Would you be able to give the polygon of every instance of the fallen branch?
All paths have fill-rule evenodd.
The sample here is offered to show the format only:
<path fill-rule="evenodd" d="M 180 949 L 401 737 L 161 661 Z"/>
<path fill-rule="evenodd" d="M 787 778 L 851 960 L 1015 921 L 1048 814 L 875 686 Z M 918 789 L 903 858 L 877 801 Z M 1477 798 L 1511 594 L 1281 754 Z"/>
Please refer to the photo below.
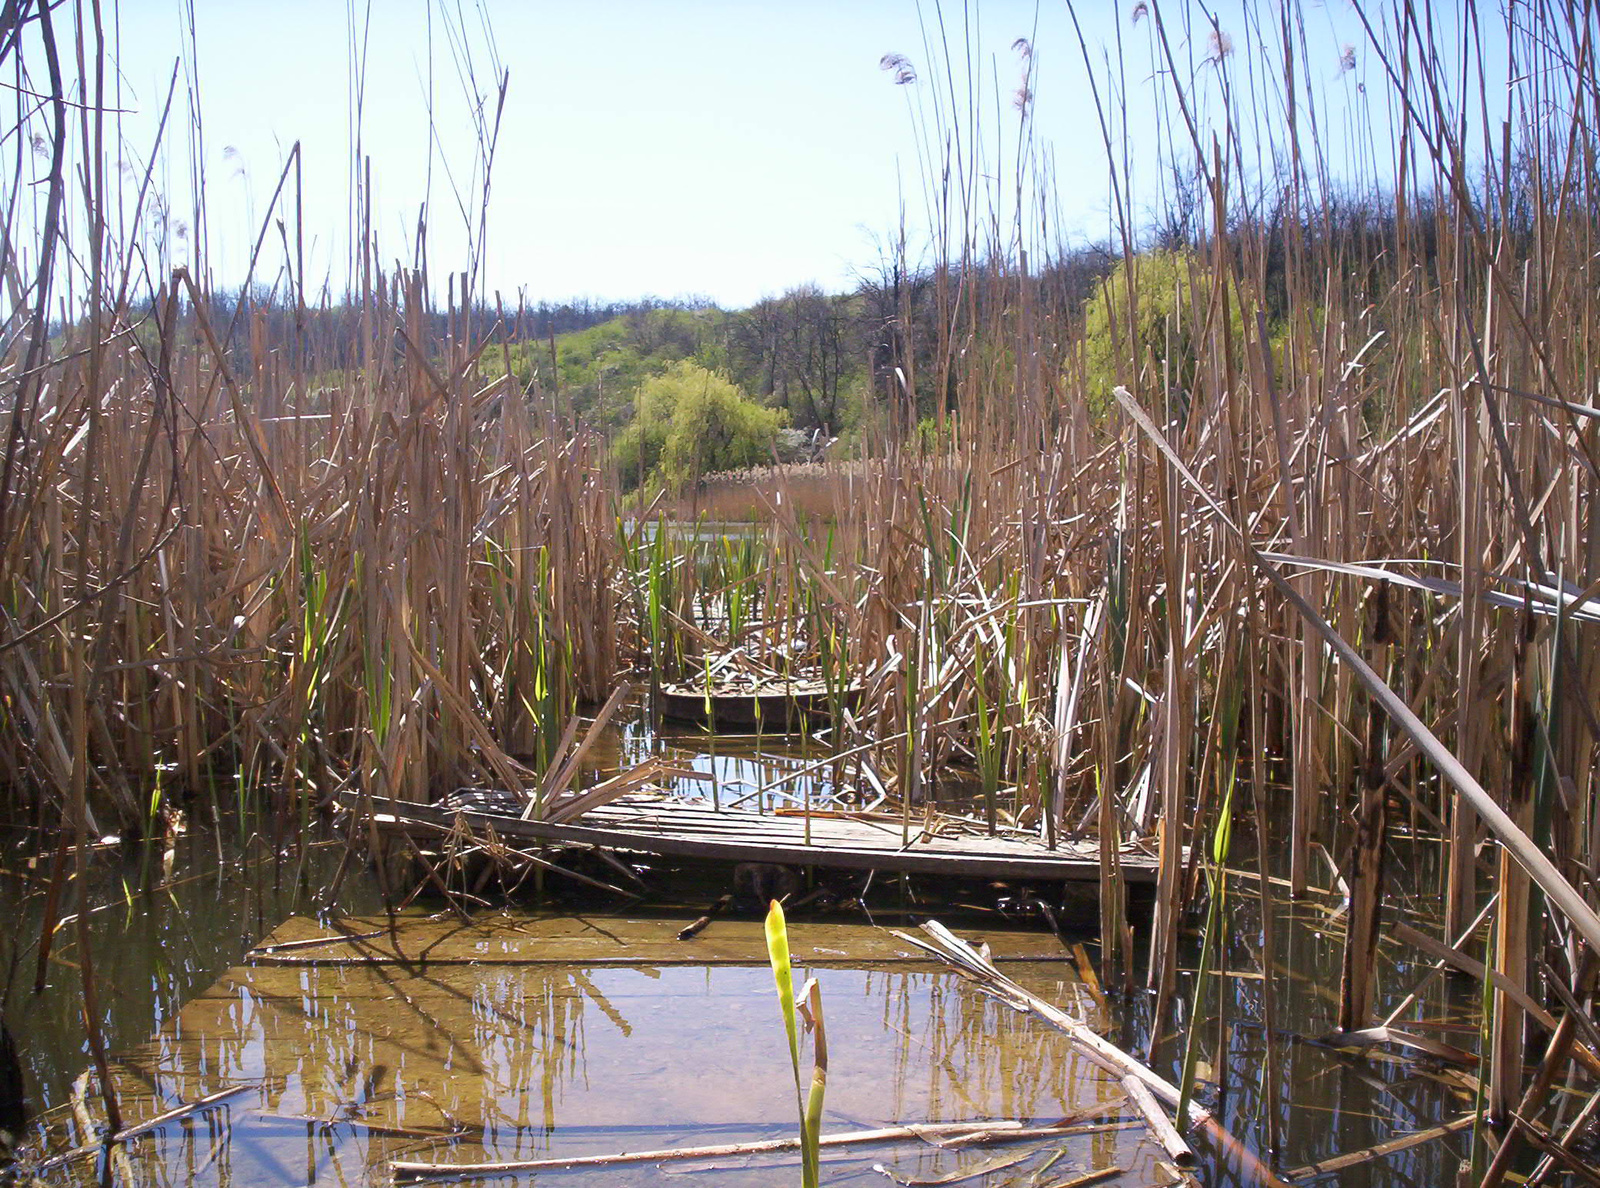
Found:
<path fill-rule="evenodd" d="M 1085 1056 L 1119 1080 L 1128 1076 L 1140 1082 L 1159 1100 L 1176 1109 L 1181 1099 L 1178 1089 L 1141 1062 L 1059 1008 L 1037 997 L 1003 974 L 987 958 L 936 921 L 929 920 L 921 928 L 938 943 L 931 943 L 897 930 L 893 934 L 965 972 L 984 989 L 1019 1010 L 1029 1011 L 1067 1034 Z M 1283 1183 L 1262 1161 L 1197 1103 L 1189 1101 L 1187 1123 L 1202 1127 L 1218 1146 L 1238 1159 L 1242 1169 L 1261 1183 L 1275 1186 Z"/>

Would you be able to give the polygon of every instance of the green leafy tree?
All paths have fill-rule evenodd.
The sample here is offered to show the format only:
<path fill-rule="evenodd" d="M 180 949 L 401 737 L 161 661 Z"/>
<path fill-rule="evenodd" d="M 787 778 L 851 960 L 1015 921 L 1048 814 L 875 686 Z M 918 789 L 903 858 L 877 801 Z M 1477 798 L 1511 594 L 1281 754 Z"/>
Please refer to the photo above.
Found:
<path fill-rule="evenodd" d="M 507 353 L 513 378 L 525 388 L 534 381 L 547 394 L 560 394 L 562 404 L 593 424 L 606 428 L 621 428 L 633 417 L 640 385 L 681 359 L 693 358 L 704 362 L 716 358 L 724 314 L 713 308 L 640 307 L 587 327 L 558 335 L 553 347 L 548 338 L 530 339 L 512 345 L 507 351 L 495 345 L 485 352 L 479 368 L 487 379 L 499 378 L 507 370 Z"/>
<path fill-rule="evenodd" d="M 691 360 L 680 360 L 639 384 L 635 417 L 615 439 L 613 450 L 624 486 L 635 487 L 655 477 L 677 488 L 691 484 L 705 474 L 755 465 L 771 458 L 775 434 L 786 424 L 783 413 L 753 401 L 723 373 L 711 370 Z"/>
<path fill-rule="evenodd" d="M 663 374 L 642 381 L 635 394 L 636 410 L 633 417 L 615 437 L 612 448 L 619 470 L 619 478 L 624 488 L 634 489 L 659 473 L 662 456 L 672 424 L 673 414 L 682 386 L 678 378 Z"/>
<path fill-rule="evenodd" d="M 1086 305 L 1083 339 L 1085 396 L 1095 414 L 1108 409 L 1111 389 L 1118 384 L 1133 386 L 1135 375 L 1144 371 L 1146 387 L 1161 384 L 1165 375 L 1170 397 L 1186 405 L 1197 383 L 1208 306 L 1212 295 L 1212 273 L 1189 251 L 1159 250 L 1142 254 L 1131 260 L 1134 315 L 1131 338 L 1128 314 L 1129 262 L 1120 263 Z M 1244 333 L 1237 301 L 1233 301 L 1229 332 L 1241 347 Z"/>

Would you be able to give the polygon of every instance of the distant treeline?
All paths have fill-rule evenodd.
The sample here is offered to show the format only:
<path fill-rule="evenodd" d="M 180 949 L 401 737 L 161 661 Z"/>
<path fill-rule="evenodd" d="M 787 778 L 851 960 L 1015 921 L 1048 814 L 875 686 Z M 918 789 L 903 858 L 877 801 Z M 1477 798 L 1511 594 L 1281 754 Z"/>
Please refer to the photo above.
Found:
<path fill-rule="evenodd" d="M 866 430 L 928 431 L 943 408 L 959 404 L 959 371 L 947 362 L 964 348 L 985 351 L 992 342 L 1034 340 L 1034 379 L 1056 403 L 1105 385 L 1095 359 L 1123 354 L 1126 329 L 1141 333 L 1117 304 L 1125 251 L 1108 243 L 1063 251 L 1033 267 L 1025 282 L 1012 265 L 974 263 L 911 267 L 886 259 L 844 294 L 803 285 L 740 310 L 723 310 L 705 298 L 578 299 L 512 306 L 478 301 L 469 309 L 407 311 L 407 324 L 420 324 L 426 350 L 437 357 L 448 340 L 469 341 L 486 381 L 509 370 L 525 393 L 615 435 L 637 419 L 641 385 L 685 360 L 728 379 L 743 396 L 776 412 L 791 429 L 850 439 Z M 1403 227 L 1391 196 L 1333 195 L 1298 217 L 1284 205 L 1240 216 L 1228 235 L 1241 245 L 1236 257 L 1258 277 L 1271 319 L 1281 318 L 1292 298 L 1283 262 L 1311 247 L 1342 274 L 1377 291 L 1389 285 L 1399 237 L 1406 237 L 1407 259 L 1431 272 L 1445 228 L 1431 199 L 1416 203 Z M 371 362 L 359 296 L 299 309 L 280 287 L 256 286 L 245 292 L 215 292 L 207 297 L 206 317 L 247 374 L 254 343 L 298 344 L 305 368 L 321 386 Z M 1174 298 L 1143 281 L 1139 300 L 1163 317 L 1198 278 L 1184 272 L 1208 231 L 1179 203 L 1141 237 L 1134 261 L 1169 278 Z M 1182 384 L 1185 361 L 1165 354 L 1184 347 L 1151 328 L 1150 360 Z M 403 304 L 399 286 L 391 280 L 374 302 Z M 1018 358 L 995 358 L 991 366 L 1018 368 Z M 398 363 L 406 351 L 398 336 L 391 349 Z"/>
<path fill-rule="evenodd" d="M 993 287 L 959 283 L 959 264 L 944 270 L 886 262 L 849 292 L 831 294 L 807 284 L 740 310 L 723 310 L 705 298 L 645 298 L 629 301 L 574 300 L 507 307 L 476 301 L 466 319 L 458 308 L 412 311 L 433 354 L 465 330 L 489 367 L 502 342 L 510 348 L 511 369 L 532 390 L 563 398 L 563 407 L 606 428 L 625 424 L 638 381 L 680 359 L 695 359 L 726 374 L 749 396 L 786 412 L 793 426 L 838 431 L 851 423 L 862 401 L 914 397 L 921 414 L 932 414 L 940 382 L 933 363 L 954 330 L 961 333 L 993 312 L 986 307 Z M 254 343 L 299 344 L 309 365 L 321 376 L 370 363 L 359 296 L 299 308 L 282 288 L 259 285 L 244 291 L 217 291 L 207 295 L 205 313 L 214 333 L 247 372 Z M 1118 261 L 1110 248 L 1096 247 L 1073 252 L 1045 265 L 1034 279 L 1036 291 L 1054 312 L 1079 308 Z M 399 301 L 392 289 L 377 301 Z M 152 312 L 149 300 L 133 314 Z M 393 344 L 398 359 L 404 343 Z"/>
<path fill-rule="evenodd" d="M 254 285 L 246 290 L 217 290 L 206 295 L 206 314 L 220 342 L 227 327 L 229 352 L 248 360 L 253 326 L 267 331 L 263 338 L 276 348 L 299 337 L 320 368 L 343 369 L 362 366 L 361 300 L 359 294 L 307 304 L 302 312 L 281 286 Z M 505 308 L 505 335 L 513 342 L 536 340 L 581 331 L 623 316 L 638 316 L 657 310 L 696 311 L 714 308 L 708 299 L 693 297 L 664 299 L 648 296 L 628 301 L 605 301 L 583 298 Z M 426 335 L 432 343 L 441 343 L 463 321 L 459 312 L 434 307 L 419 314 Z M 471 332 L 480 338 L 501 333 L 499 307 L 475 301 L 470 322 Z M 135 317 L 152 313 L 153 301 L 146 299 L 131 306 Z M 52 332 L 60 333 L 58 322 Z"/>

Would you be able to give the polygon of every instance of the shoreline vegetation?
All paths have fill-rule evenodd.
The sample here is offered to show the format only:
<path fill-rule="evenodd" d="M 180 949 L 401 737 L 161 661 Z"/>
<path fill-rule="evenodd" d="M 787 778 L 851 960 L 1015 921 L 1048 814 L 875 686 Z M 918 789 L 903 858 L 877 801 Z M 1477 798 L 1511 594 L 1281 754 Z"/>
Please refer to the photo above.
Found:
<path fill-rule="evenodd" d="M 481 253 L 440 292 L 426 266 L 394 269 L 362 215 L 350 294 L 318 308 L 301 269 L 297 151 L 288 153 L 241 296 L 209 292 L 204 270 L 143 253 L 157 143 L 142 175 L 124 163 L 99 7 L 6 6 L 0 57 L 43 89 L 14 92 L 4 222 L 5 300 L 0 342 L 0 779 L 12 816 L 35 829 L 45 924 L 14 990 L 43 979 L 98 837 L 167 837 L 189 814 L 236 822 L 288 852 L 348 790 L 418 802 L 484 783 L 541 799 L 572 779 L 580 710 L 609 705 L 624 679 L 693 680 L 720 647 L 861 691 L 834 744 L 868 759 L 907 816 L 938 797 L 953 764 L 976 774 L 979 813 L 1054 838 L 1100 839 L 1100 976 L 1110 991 L 1146 993 L 1151 1019 L 1199 1020 L 1234 962 L 1225 878 L 1249 852 L 1263 905 L 1254 946 L 1274 953 L 1271 904 L 1334 877 L 1347 899 L 1334 1039 L 1363 1048 L 1435 1044 L 1414 1002 L 1376 983 L 1380 943 L 1481 982 L 1473 1100 L 1466 1182 L 1495 1186 L 1537 1157 L 1568 1169 L 1600 1100 L 1592 1003 L 1600 935 L 1600 659 L 1594 598 L 1600 587 L 1600 71 L 1593 4 L 1521 4 L 1436 27 L 1412 4 L 1355 6 L 1369 39 L 1339 55 L 1307 39 L 1299 4 L 1246 3 L 1249 55 L 1195 7 L 1141 2 L 1128 13 L 1129 45 L 1081 45 L 1110 162 L 1112 247 L 1072 251 L 1049 233 L 1053 170 L 1031 122 L 1032 47 L 1016 42 L 1017 102 L 1003 106 L 954 44 L 920 65 L 890 55 L 885 84 L 911 88 L 935 230 L 924 265 L 902 240 L 857 294 L 799 292 L 746 311 L 639 309 L 569 328 L 482 291 Z M 1328 160 L 1320 80 L 1359 56 L 1391 133 Z M 1161 854 L 1153 922 L 1134 930 L 1115 855 L 1135 835 Z M 1131 211 L 1130 155 L 1148 151 L 1175 184 L 1149 230 Z M 1187 1116 L 1199 1022 L 1152 1028 L 1151 1066 L 1177 1065 Z M 79 911 L 75 950 L 92 1062 L 108 1085 L 91 942 Z M 1158 93 L 1160 145 L 1128 144 L 1123 87 Z M 472 133 L 485 180 L 499 131 L 493 92 L 479 97 Z M 817 462 L 779 462 L 783 429 L 841 439 Z M 1267 1062 L 1304 1022 L 1275 1016 L 1270 966 L 1262 995 Z M 1018 148 L 1003 174 L 979 148 L 982 121 L 1002 121 Z M 1201 974 L 1179 985 L 1179 933 L 1201 927 Z M 1247 1142 L 1269 1155 L 1279 1144 L 1273 1091 Z M 697 521 L 753 524 L 700 540 Z"/>

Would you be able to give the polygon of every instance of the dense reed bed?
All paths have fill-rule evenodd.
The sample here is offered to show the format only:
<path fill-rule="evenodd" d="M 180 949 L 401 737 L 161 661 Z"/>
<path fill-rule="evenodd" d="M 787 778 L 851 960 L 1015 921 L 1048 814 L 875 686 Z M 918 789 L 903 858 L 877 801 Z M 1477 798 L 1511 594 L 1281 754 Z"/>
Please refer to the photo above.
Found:
<path fill-rule="evenodd" d="M 0 779 L 15 809 L 51 825 L 63 811 L 91 833 L 152 830 L 186 798 L 275 815 L 282 830 L 347 785 L 415 798 L 474 779 L 521 780 L 511 753 L 537 757 L 579 699 L 604 699 L 616 668 L 615 514 L 595 435 L 509 393 L 509 378 L 483 385 L 476 363 L 489 327 L 473 327 L 467 275 L 450 279 L 448 305 L 436 307 L 422 271 L 382 272 L 374 241 L 359 227 L 361 285 L 344 307 L 308 307 L 298 264 L 298 155 L 291 153 L 258 240 L 254 268 L 272 279 L 220 303 L 182 266 L 154 276 L 140 244 L 114 238 L 114 213 L 140 224 L 150 184 L 106 198 L 124 149 L 111 153 L 111 116 L 68 109 L 55 73 L 56 103 L 17 102 L 16 169 L 38 144 L 54 145 L 52 167 L 31 197 L 11 188 L 6 218 L 5 441 L 1 490 Z M 87 19 L 60 45 L 48 11 L 23 5 L 20 44 L 56 70 L 62 57 L 91 64 L 76 91 L 92 94 L 110 60 Z M 270 267 L 261 256 L 274 230 L 283 248 Z M 85 162 L 81 193 L 63 163 Z"/>
<path fill-rule="evenodd" d="M 1163 858 L 1148 967 L 1158 1018 L 1172 990 L 1179 923 L 1202 878 L 1226 865 L 1235 821 L 1253 823 L 1262 876 L 1284 876 L 1291 896 L 1334 876 L 1351 896 L 1337 1027 L 1367 1043 L 1394 1041 L 1405 1008 L 1374 1032 L 1376 947 L 1394 926 L 1418 955 L 1488 972 L 1482 1107 L 1517 1132 L 1478 1168 L 1497 1183 L 1522 1139 L 1547 1140 L 1538 1112 L 1565 1071 L 1575 1022 L 1554 1020 L 1589 994 L 1595 938 L 1597 670 L 1596 395 L 1596 15 L 1590 6 L 1512 6 L 1492 30 L 1484 13 L 1436 27 L 1409 5 L 1361 7 L 1368 102 L 1388 112 L 1393 141 L 1357 140 L 1347 160 L 1331 160 L 1306 124 L 1327 113 L 1297 7 L 1249 6 L 1250 60 L 1196 11 L 1138 5 L 1174 173 L 1190 182 L 1172 220 L 1190 230 L 1163 252 L 1139 251 L 1127 207 L 1129 145 L 1115 143 L 1130 60 L 1094 63 L 1125 259 L 1087 309 L 1050 307 L 1040 268 L 1049 185 L 1013 205 L 1046 172 L 1030 146 L 1027 46 L 1015 175 L 998 181 L 981 154 L 950 149 L 977 135 L 958 99 L 983 88 L 937 46 L 923 114 L 940 254 L 933 267 L 940 327 L 916 377 L 901 373 L 879 466 L 838 471 L 832 515 L 818 520 L 818 480 L 807 475 L 805 522 L 758 478 L 747 489 L 770 507 L 767 620 L 824 622 L 869 690 L 862 724 L 908 806 L 933 793 L 953 758 L 975 763 L 989 807 L 1052 836 L 1098 831 L 1103 843 L 1152 834 Z M 1103 845 L 1102 950 L 1123 979 L 1136 967 L 1113 844 Z M 1394 887 L 1442 900 L 1441 933 L 1429 937 L 1385 914 Z M 1400 837 L 1439 850 L 1437 886 L 1388 862 Z M 942 449 L 910 430 L 932 415 Z"/>
<path fill-rule="evenodd" d="M 370 312 L 378 344 L 367 367 L 306 390 L 316 359 L 261 352 L 247 369 L 206 348 L 221 335 L 178 278 L 155 297 L 153 344 L 65 341 L 71 355 L 30 400 L 7 513 L 6 753 L 8 786 L 42 804 L 71 802 L 76 779 L 108 828 L 137 828 L 160 784 L 287 811 L 327 798 L 347 777 L 412 798 L 472 778 L 509 778 L 505 751 L 538 752 L 538 724 L 565 717 L 575 699 L 606 696 L 617 647 L 611 578 L 615 549 L 613 513 L 592 437 L 539 417 L 520 402 L 466 386 L 460 343 L 429 344 L 397 309 L 395 285 L 377 285 Z M 132 320 L 128 310 L 106 310 L 107 320 Z M 84 720 L 68 720 L 79 698 Z"/>
<path fill-rule="evenodd" d="M 186 271 L 146 280 L 106 219 L 102 99 L 90 70 L 85 108 L 18 102 L 17 170 L 36 135 L 54 163 L 28 220 L 14 188 L 6 217 L 5 452 L 0 494 L 0 763 L 15 807 L 79 830 L 156 828 L 172 790 L 270 810 L 286 828 L 346 786 L 417 799 L 474 779 L 528 785 L 516 755 L 547 759 L 577 702 L 605 700 L 624 661 L 659 678 L 692 676 L 718 646 L 860 682 L 863 701 L 838 742 L 867 750 L 910 817 L 965 762 L 989 821 L 1102 839 L 1101 928 L 1108 982 L 1146 966 L 1158 1020 L 1174 992 L 1179 926 L 1228 864 L 1235 823 L 1250 823 L 1265 897 L 1341 878 L 1351 899 L 1337 1027 L 1353 1043 L 1393 1042 L 1409 1008 L 1378 1024 L 1372 973 L 1393 887 L 1441 897 L 1441 931 L 1400 940 L 1485 980 L 1482 1111 L 1515 1128 L 1478 1170 L 1497 1183 L 1522 1139 L 1547 1147 L 1572 1116 L 1546 1112 L 1575 1052 L 1588 1061 L 1596 918 L 1600 543 L 1596 501 L 1599 84 L 1592 5 L 1535 3 L 1436 26 L 1412 5 L 1359 6 L 1366 94 L 1389 131 L 1331 158 L 1317 129 L 1327 72 L 1293 5 L 1245 5 L 1240 44 L 1197 10 L 1141 2 L 1115 59 L 1083 46 L 1109 158 L 1121 264 L 1086 308 L 1051 302 L 1050 170 L 1029 121 L 1035 64 L 1026 42 L 1008 173 L 982 151 L 983 80 L 936 37 L 919 122 L 934 235 L 932 341 L 915 342 L 909 309 L 871 463 L 807 476 L 804 517 L 777 480 L 757 491 L 766 519 L 743 544 L 716 543 L 621 509 L 600 442 L 544 393 L 478 380 L 477 355 L 503 330 L 465 280 L 440 312 L 420 271 L 383 275 L 364 231 L 355 340 L 338 357 L 311 331 L 287 217 L 276 299 L 297 315 L 290 333 L 243 301 L 224 324 Z M 1160 169 L 1180 179 L 1161 253 L 1141 250 L 1124 105 L 1135 84 L 1157 94 Z M 1120 842 L 1152 838 L 1163 862 L 1147 963 L 1136 959 L 1117 862 Z M 1387 859 L 1397 839 L 1438 850 L 1439 885 L 1423 887 Z M 30 17 L 55 72 L 61 61 L 43 8 Z M 77 60 L 104 65 L 104 49 L 82 28 Z M 78 312 L 59 325 L 46 315 L 69 292 Z"/>

